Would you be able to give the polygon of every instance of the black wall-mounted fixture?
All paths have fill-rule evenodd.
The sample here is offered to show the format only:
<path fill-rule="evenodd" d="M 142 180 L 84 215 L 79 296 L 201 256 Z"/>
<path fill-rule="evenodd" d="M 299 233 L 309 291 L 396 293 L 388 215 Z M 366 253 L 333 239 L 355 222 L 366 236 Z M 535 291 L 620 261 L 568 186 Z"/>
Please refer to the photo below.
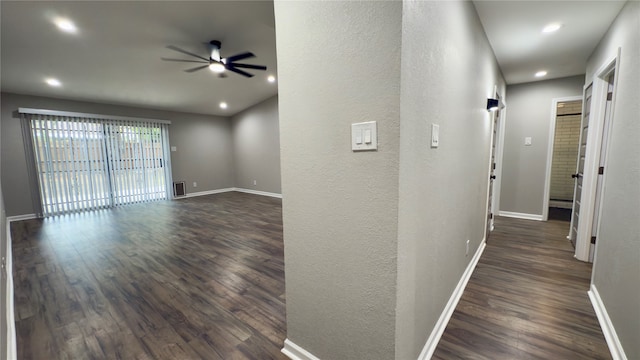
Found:
<path fill-rule="evenodd" d="M 494 111 L 498 109 L 499 109 L 499 101 L 498 99 L 488 98 L 487 101 L 487 108 L 486 106 L 487 111 Z"/>

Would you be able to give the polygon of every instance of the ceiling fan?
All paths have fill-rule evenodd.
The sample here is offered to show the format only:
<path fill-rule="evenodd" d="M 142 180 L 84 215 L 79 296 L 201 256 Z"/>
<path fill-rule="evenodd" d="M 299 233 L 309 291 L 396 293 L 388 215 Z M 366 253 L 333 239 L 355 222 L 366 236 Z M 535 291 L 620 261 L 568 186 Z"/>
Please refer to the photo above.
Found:
<path fill-rule="evenodd" d="M 185 70 L 185 72 L 193 72 L 208 68 L 220 77 L 226 77 L 226 70 L 248 77 L 253 77 L 254 75 L 240 69 L 266 70 L 267 66 L 257 65 L 236 63 L 236 61 L 254 57 L 256 56 L 250 52 L 246 52 L 223 58 L 220 56 L 221 42 L 217 40 L 213 40 L 208 43 L 209 59 L 172 45 L 167 46 L 167 48 L 199 59 L 200 60 L 190 60 L 166 58 L 160 58 L 165 61 L 184 62 L 192 62 L 206 64 Z"/>

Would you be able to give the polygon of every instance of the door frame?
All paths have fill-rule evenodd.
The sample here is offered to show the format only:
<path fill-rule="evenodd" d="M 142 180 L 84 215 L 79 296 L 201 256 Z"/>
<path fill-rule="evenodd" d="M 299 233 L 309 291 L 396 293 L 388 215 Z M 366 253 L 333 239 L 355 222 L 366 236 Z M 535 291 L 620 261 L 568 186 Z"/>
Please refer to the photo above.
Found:
<path fill-rule="evenodd" d="M 595 211 L 595 199 L 598 180 L 598 171 L 602 146 L 608 88 L 607 77 L 613 70 L 614 74 L 613 95 L 608 121 L 614 118 L 619 69 L 620 49 L 618 49 L 616 56 L 607 60 L 594 74 L 592 79 L 593 89 L 589 130 L 587 136 L 587 145 L 585 155 L 585 159 L 583 187 L 581 198 L 581 215 L 578 222 L 576 241 L 575 257 L 579 260 L 589 262 L 591 253 L 591 241 L 593 220 Z M 602 190 L 600 197 L 604 194 L 606 179 L 606 170 L 602 179 Z M 610 146 L 611 131 L 608 132 L 607 146 Z M 602 218 L 598 216 L 598 221 Z"/>
<path fill-rule="evenodd" d="M 485 224 L 485 235 L 494 230 L 495 217 L 499 212 L 500 189 L 502 170 L 502 164 L 504 137 L 504 122 L 507 104 L 503 95 L 498 92 L 498 85 L 494 85 L 493 98 L 499 99 L 500 105 L 497 120 L 495 112 L 489 112 L 489 120 L 490 124 L 489 129 L 490 139 L 488 151 L 489 163 L 487 177 L 488 181 L 487 186 L 487 198 L 485 208 L 487 212 L 485 215 L 485 221 L 490 214 L 494 214 L 488 227 Z M 492 182 L 490 178 L 492 170 L 491 151 L 495 145 L 495 159 L 496 167 L 492 173 L 497 177 Z M 493 135 L 494 125 L 497 121 L 498 126 L 495 138 Z M 489 201 L 491 201 L 491 207 L 489 210 Z"/>
<path fill-rule="evenodd" d="M 552 107 L 551 116 L 548 139 L 548 144 L 546 166 L 546 172 L 544 189 L 544 193 L 542 215 L 542 221 L 548 221 L 551 176 L 553 156 L 553 150 L 555 142 L 555 135 L 557 112 L 557 107 L 558 103 L 563 102 L 576 101 L 578 100 L 583 101 L 583 95 L 576 95 L 574 96 L 555 98 L 552 99 Z"/>

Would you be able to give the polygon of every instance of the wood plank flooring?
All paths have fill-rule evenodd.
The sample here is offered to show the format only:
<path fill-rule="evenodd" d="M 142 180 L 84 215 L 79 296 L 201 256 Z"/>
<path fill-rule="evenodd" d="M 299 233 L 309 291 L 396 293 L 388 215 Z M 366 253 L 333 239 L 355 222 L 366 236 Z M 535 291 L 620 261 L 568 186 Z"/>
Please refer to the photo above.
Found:
<path fill-rule="evenodd" d="M 287 359 L 280 351 L 286 336 L 281 200 L 240 193 L 226 193 L 180 200 L 127 206 L 114 209 L 47 219 L 12 223 L 18 359 Z"/>
<path fill-rule="evenodd" d="M 490 236 L 488 244 L 440 341 L 432 359 L 568 359 L 611 359 L 603 334 L 587 294 L 591 275 L 591 265 L 574 259 L 572 247 L 566 238 L 570 223 L 562 221 L 541 222 L 506 218 L 496 218 L 496 229 Z"/>
<path fill-rule="evenodd" d="M 287 359 L 279 351 L 286 336 L 281 200 L 239 193 L 225 193 L 176 201 L 127 206 L 115 209 L 42 220 L 28 220 L 12 224 L 16 317 L 19 359 Z M 592 266 L 573 259 L 573 249 L 565 237 L 569 224 L 559 221 L 543 222 L 498 218 L 494 232 L 432 359 L 610 359 L 608 349 L 587 295 Z"/>

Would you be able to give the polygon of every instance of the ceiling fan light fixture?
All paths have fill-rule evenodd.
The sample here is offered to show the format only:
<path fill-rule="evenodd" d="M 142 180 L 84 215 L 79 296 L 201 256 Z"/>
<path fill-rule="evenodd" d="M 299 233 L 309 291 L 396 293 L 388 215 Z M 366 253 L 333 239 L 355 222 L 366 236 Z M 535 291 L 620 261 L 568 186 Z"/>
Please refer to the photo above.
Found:
<path fill-rule="evenodd" d="M 268 75 L 267 81 L 270 83 L 274 83 L 276 80 L 275 76 L 271 75 L 269 77 Z"/>
<path fill-rule="evenodd" d="M 222 73 L 225 71 L 225 67 L 224 64 L 217 62 L 212 62 L 209 66 L 209 68 L 212 72 L 217 73 Z"/>
<path fill-rule="evenodd" d="M 535 77 L 543 77 L 547 75 L 547 71 L 541 70 L 543 71 L 539 71 L 535 73 Z"/>
<path fill-rule="evenodd" d="M 222 109 L 226 109 L 228 106 L 226 102 L 221 102 L 219 105 L 220 108 Z"/>

